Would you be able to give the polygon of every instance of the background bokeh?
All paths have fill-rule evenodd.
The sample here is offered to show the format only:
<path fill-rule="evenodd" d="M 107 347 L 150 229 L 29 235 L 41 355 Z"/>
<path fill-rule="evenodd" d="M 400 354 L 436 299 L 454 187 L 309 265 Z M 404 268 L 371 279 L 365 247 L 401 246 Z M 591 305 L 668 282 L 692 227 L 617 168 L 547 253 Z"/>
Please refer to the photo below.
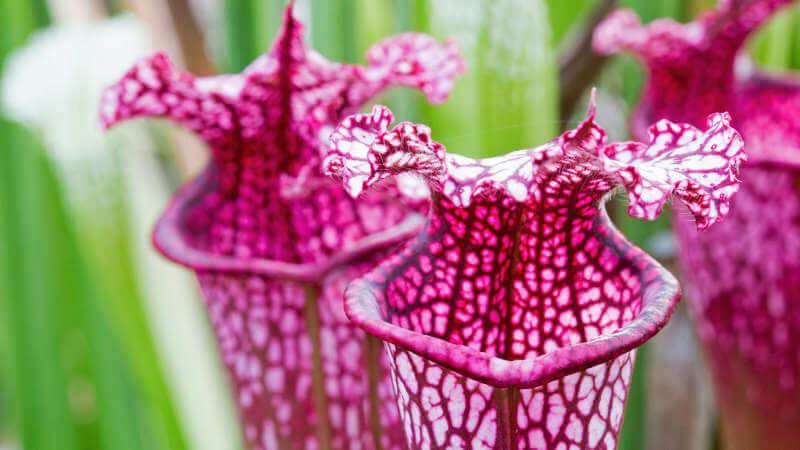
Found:
<path fill-rule="evenodd" d="M 126 124 L 104 135 L 97 124 L 96 109 L 101 87 L 115 80 L 133 61 L 153 50 L 163 49 L 184 68 L 201 75 L 237 71 L 268 48 L 280 22 L 283 0 L 0 0 L 0 62 L 2 66 L 0 115 L 0 449 L 237 449 L 241 446 L 232 399 L 192 276 L 158 257 L 149 244 L 149 230 L 172 192 L 203 165 L 208 152 L 197 139 L 173 126 L 152 121 Z M 426 122 L 449 151 L 487 157 L 537 145 L 580 122 L 589 86 L 598 85 L 599 121 L 617 139 L 628 138 L 626 119 L 644 77 L 638 65 L 630 57 L 600 58 L 588 49 L 592 23 L 613 7 L 632 7 L 646 21 L 663 16 L 687 21 L 713 2 L 702 0 L 297 0 L 298 14 L 307 22 L 309 43 L 331 60 L 361 63 L 365 49 L 379 38 L 412 29 L 458 40 L 469 66 L 445 106 L 431 107 L 416 93 L 399 89 L 380 100 L 393 108 L 399 119 Z M 623 427 L 622 449 L 703 449 L 718 446 L 711 396 L 686 315 L 680 310 L 666 330 L 640 351 Z M 775 70 L 800 69 L 800 7 L 776 16 L 750 43 L 750 53 L 761 64 Z M 673 246 L 666 218 L 650 223 L 625 218 L 623 198 L 611 203 L 617 222 L 631 239 L 670 266 Z"/>

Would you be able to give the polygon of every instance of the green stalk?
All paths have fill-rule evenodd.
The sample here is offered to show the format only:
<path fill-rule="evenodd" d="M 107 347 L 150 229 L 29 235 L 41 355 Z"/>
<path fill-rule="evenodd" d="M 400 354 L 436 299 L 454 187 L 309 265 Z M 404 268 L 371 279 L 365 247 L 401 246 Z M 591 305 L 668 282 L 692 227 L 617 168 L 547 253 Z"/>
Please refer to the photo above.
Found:
<path fill-rule="evenodd" d="M 94 418 L 92 435 L 96 432 L 98 448 L 142 448 L 138 400 L 133 387 L 129 369 L 124 360 L 125 354 L 112 330 L 112 324 L 102 310 L 102 302 L 113 296 L 98 295 L 96 282 L 98 274 L 104 273 L 90 268 L 81 254 L 81 241 L 73 227 L 62 199 L 61 189 L 42 153 L 37 155 L 43 162 L 26 178 L 38 181 L 35 186 L 28 186 L 33 205 L 42 205 L 30 215 L 32 233 L 27 239 L 40 241 L 44 250 L 28 256 L 46 260 L 44 264 L 40 263 L 40 269 L 51 274 L 52 280 L 40 284 L 57 292 L 52 298 L 64 309 L 73 309 L 68 314 L 71 322 L 62 324 L 65 329 L 76 327 L 70 333 L 80 333 L 84 336 L 86 368 L 90 390 L 84 393 L 93 403 L 91 409 L 81 403 L 74 392 L 69 392 L 73 412 L 80 427 L 80 421 Z M 85 448 L 92 445 L 93 438 L 83 435 L 81 447 Z M 79 379 L 71 378 L 69 384 L 80 383 Z"/>
<path fill-rule="evenodd" d="M 239 72 L 254 59 L 269 49 L 269 45 L 275 36 L 281 22 L 284 0 L 224 0 L 224 12 L 226 24 L 227 48 L 227 72 Z"/>
<path fill-rule="evenodd" d="M 794 6 L 775 15 L 754 37 L 750 48 L 751 54 L 756 61 L 767 68 L 775 70 L 800 68 L 800 43 L 796 42 L 800 39 L 799 29 L 800 25 L 800 7 Z"/>
<path fill-rule="evenodd" d="M 794 70 L 800 70 L 800 6 L 793 7 L 792 19 L 794 26 L 794 31 L 789 39 L 793 44 L 791 50 L 792 55 L 791 60 L 790 68 Z"/>
<path fill-rule="evenodd" d="M 552 41 L 555 46 L 559 45 L 575 25 L 580 23 L 582 18 L 589 12 L 593 10 L 598 2 L 597 0 L 575 0 L 568 2 L 557 0 L 546 0 L 549 16 L 549 21 L 552 32 Z"/>
<path fill-rule="evenodd" d="M 281 0 L 249 0 L 252 17 L 254 33 L 253 37 L 256 47 L 252 56 L 253 59 L 263 53 L 268 51 L 281 25 L 285 5 L 285 1 Z"/>
<path fill-rule="evenodd" d="M 759 31 L 754 40 L 753 46 L 755 50 L 755 57 L 757 61 L 769 68 L 786 68 L 790 65 L 792 57 L 792 43 L 791 39 L 794 29 L 797 25 L 793 20 L 792 11 L 785 11 L 778 14 L 770 20 L 769 24 Z"/>
<path fill-rule="evenodd" d="M 335 36 L 331 36 L 329 40 L 333 45 L 345 48 L 350 47 L 354 50 L 348 61 L 361 63 L 368 48 L 380 40 L 402 32 L 408 31 L 408 5 L 396 7 L 395 2 L 368 0 L 344 0 L 342 7 L 352 7 L 350 15 L 342 25 L 347 28 L 355 29 L 354 33 L 342 33 L 337 44 Z"/>
<path fill-rule="evenodd" d="M 256 41 L 253 37 L 255 33 L 252 21 L 252 11 L 250 7 L 253 2 L 242 0 L 229 0 L 224 3 L 225 8 L 224 12 L 226 21 L 227 47 L 227 55 L 228 59 L 227 68 L 229 72 L 237 72 L 242 70 L 257 54 Z"/>
<path fill-rule="evenodd" d="M 61 275 L 55 253 L 49 245 L 60 224 L 41 220 L 41 214 L 51 210 L 52 200 L 42 198 L 41 184 L 52 181 L 40 152 L 31 145 L 32 139 L 18 127 L 4 121 L 0 125 L 0 141 L 7 150 L 0 153 L 0 198 L 4 214 L 0 215 L 0 229 L 5 237 L 0 244 L 0 265 L 3 281 L 0 291 L 0 306 L 2 310 L 2 327 L 9 371 L 14 418 L 20 442 L 25 449 L 78 449 L 78 438 L 68 400 L 69 380 L 59 357 L 64 343 L 60 338 L 59 302 L 63 300 L 69 287 Z"/>
<path fill-rule="evenodd" d="M 357 0 L 311 0 L 311 34 L 313 47 L 328 59 L 339 62 L 356 62 L 360 56 L 356 54 L 356 12 Z M 361 22 L 360 26 L 365 25 Z"/>
<path fill-rule="evenodd" d="M 188 448 L 184 434 L 151 332 L 151 326 L 145 312 L 142 293 L 138 286 L 137 269 L 133 262 L 131 229 L 122 181 L 122 167 L 117 166 L 109 176 L 114 179 L 107 185 L 108 190 L 101 193 L 112 205 L 103 212 L 105 216 L 103 220 L 98 221 L 99 210 L 76 211 L 77 235 L 75 252 L 84 259 L 82 279 L 91 279 L 92 283 L 87 283 L 84 296 L 94 299 L 96 305 L 86 305 L 95 308 L 99 318 L 98 323 L 87 323 L 87 333 L 96 333 L 96 338 L 102 340 L 104 335 L 114 335 L 120 340 L 125 358 L 120 358 L 112 354 L 103 354 L 100 348 L 94 358 L 107 361 L 102 365 L 113 371 L 123 367 L 130 372 L 128 383 L 134 383 L 147 424 L 151 430 L 164 444 L 163 448 L 174 449 Z M 109 390 L 108 395 L 117 399 L 109 399 L 109 410 L 112 418 L 118 413 L 114 410 L 127 401 L 120 393 Z"/>
<path fill-rule="evenodd" d="M 467 73 L 459 79 L 450 99 L 443 107 L 426 108 L 426 113 L 434 130 L 440 130 L 437 139 L 443 142 L 451 151 L 475 157 L 487 157 L 541 144 L 558 133 L 558 105 L 557 70 L 551 44 L 547 9 L 544 1 L 505 0 L 501 1 L 473 0 L 468 4 L 441 6 L 441 2 L 431 6 L 430 30 L 439 37 L 453 36 L 460 42 L 467 66 Z M 451 6 L 478 13 L 453 17 Z"/>

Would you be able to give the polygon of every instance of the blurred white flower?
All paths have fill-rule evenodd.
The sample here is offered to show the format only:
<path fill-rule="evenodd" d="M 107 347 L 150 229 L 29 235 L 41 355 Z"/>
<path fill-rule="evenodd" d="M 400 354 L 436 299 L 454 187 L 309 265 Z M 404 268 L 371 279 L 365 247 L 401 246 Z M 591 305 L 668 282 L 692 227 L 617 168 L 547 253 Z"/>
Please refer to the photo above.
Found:
<path fill-rule="evenodd" d="M 211 450 L 237 448 L 238 436 L 232 403 L 229 399 L 203 309 L 190 274 L 156 254 L 149 242 L 150 230 L 171 194 L 152 141 L 143 124 L 127 124 L 104 134 L 99 124 L 98 105 L 103 89 L 117 80 L 140 58 L 152 50 L 145 30 L 134 18 L 124 16 L 100 22 L 57 26 L 35 33 L 26 44 L 9 55 L 0 80 L 0 107 L 6 116 L 25 125 L 39 135 L 55 167 L 76 226 L 78 239 L 101 279 L 119 263 L 121 255 L 93 254 L 86 248 L 119 249 L 108 242 L 115 242 L 132 247 L 137 281 L 170 386 L 175 392 L 179 411 L 192 448 Z"/>
<path fill-rule="evenodd" d="M 97 106 L 103 88 L 117 79 L 137 59 L 149 51 L 146 35 L 140 25 L 131 17 L 121 17 L 102 22 L 54 27 L 35 33 L 26 44 L 12 52 L 7 59 L 0 85 L 0 103 L 6 116 L 26 125 L 40 135 L 47 150 L 56 165 L 72 206 L 82 208 L 87 202 L 101 208 L 112 198 L 107 195 L 109 177 L 119 176 L 114 154 L 108 150 L 115 134 L 104 135 L 98 123 Z"/>
<path fill-rule="evenodd" d="M 144 31 L 136 21 L 128 16 L 88 25 L 72 25 L 49 28 L 33 35 L 28 43 L 8 56 L 2 79 L 2 107 L 7 116 L 41 131 L 46 145 L 61 160 L 66 161 L 104 150 L 106 142 L 97 121 L 97 107 L 102 89 L 117 79 L 140 57 L 150 50 Z"/>

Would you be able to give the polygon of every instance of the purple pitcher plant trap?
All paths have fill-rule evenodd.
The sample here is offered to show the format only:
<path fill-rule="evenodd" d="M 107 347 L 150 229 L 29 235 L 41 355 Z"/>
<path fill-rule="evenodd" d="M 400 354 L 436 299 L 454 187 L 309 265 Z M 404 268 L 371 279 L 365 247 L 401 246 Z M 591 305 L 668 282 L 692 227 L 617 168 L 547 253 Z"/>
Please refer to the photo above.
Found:
<path fill-rule="evenodd" d="M 747 146 L 749 160 L 742 170 L 743 188 L 733 202 L 733 212 L 725 222 L 708 233 L 697 233 L 685 215 L 676 214 L 674 222 L 678 238 L 680 260 L 686 281 L 689 306 L 712 371 L 722 422 L 724 440 L 728 448 L 753 449 L 795 449 L 800 436 L 800 208 L 800 76 L 770 76 L 756 71 L 740 50 L 750 34 L 782 7 L 793 2 L 786 0 L 729 0 L 687 25 L 661 18 L 644 27 L 632 11 L 615 11 L 595 32 L 594 47 L 604 53 L 626 50 L 635 53 L 649 69 L 649 79 L 632 120 L 633 134 L 640 139 L 645 135 L 644 124 L 658 117 L 699 125 L 706 113 L 722 110 L 729 111 Z"/>
<path fill-rule="evenodd" d="M 637 348 L 665 325 L 681 295 L 676 279 L 657 262 L 623 237 L 606 216 L 603 204 L 618 187 L 627 188 L 632 217 L 655 219 L 670 194 L 686 204 L 703 230 L 727 215 L 730 198 L 738 188 L 737 167 L 744 158 L 742 141 L 724 112 L 708 116 L 707 131 L 663 120 L 650 127 L 648 144 L 633 142 L 606 144 L 606 132 L 595 123 L 594 99 L 587 118 L 578 127 L 541 146 L 481 160 L 446 153 L 426 126 L 404 122 L 390 129 L 394 117 L 386 107 L 376 106 L 371 113 L 348 116 L 331 135 L 331 148 L 322 165 L 355 198 L 395 175 L 413 173 L 425 180 L 432 194 L 426 226 L 401 249 L 347 287 L 344 311 L 354 323 L 386 344 L 397 404 L 409 448 L 536 449 L 616 449 Z"/>
<path fill-rule="evenodd" d="M 245 435 L 249 448 L 402 448 L 404 444 L 397 408 L 392 399 L 387 360 L 380 352 L 380 343 L 346 321 L 342 304 L 344 284 L 370 267 L 393 245 L 414 234 L 423 221 L 413 202 L 397 202 L 396 185 L 356 202 L 340 186 L 321 174 L 321 153 L 335 124 L 387 87 L 398 85 L 419 88 L 432 103 L 443 101 L 464 66 L 454 43 L 439 44 L 425 34 L 407 33 L 384 40 L 368 50 L 366 66 L 331 63 L 304 45 L 302 27 L 288 6 L 282 28 L 271 50 L 238 74 L 201 78 L 177 71 L 162 53 L 143 59 L 103 94 L 101 124 L 107 128 L 122 120 L 143 116 L 168 117 L 198 134 L 210 146 L 212 157 L 207 169 L 180 191 L 156 226 L 153 239 L 157 248 L 168 258 L 196 271 L 222 354 L 234 386 Z"/>

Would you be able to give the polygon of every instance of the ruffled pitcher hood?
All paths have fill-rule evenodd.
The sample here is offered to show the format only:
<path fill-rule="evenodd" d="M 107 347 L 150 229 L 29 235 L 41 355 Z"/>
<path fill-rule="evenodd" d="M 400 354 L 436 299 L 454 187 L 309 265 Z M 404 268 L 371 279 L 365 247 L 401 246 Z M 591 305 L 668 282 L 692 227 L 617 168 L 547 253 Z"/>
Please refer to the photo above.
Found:
<path fill-rule="evenodd" d="M 303 25 L 293 16 L 291 4 L 285 12 L 283 26 L 271 50 L 251 63 L 242 73 L 201 78 L 179 72 L 163 53 L 144 58 L 104 94 L 101 106 L 101 124 L 107 128 L 125 119 L 145 116 L 169 118 L 198 134 L 211 149 L 211 162 L 205 173 L 195 183 L 191 200 L 179 195 L 185 206 L 181 236 L 160 228 L 154 239 L 166 256 L 191 267 L 219 266 L 222 260 L 239 267 L 243 260 L 267 260 L 297 264 L 318 263 L 358 244 L 359 239 L 403 221 L 408 213 L 380 196 L 356 203 L 343 196 L 343 191 L 320 175 L 320 151 L 334 124 L 386 88 L 398 85 L 419 88 L 432 103 L 442 102 L 453 85 L 454 77 L 463 71 L 463 63 L 453 41 L 442 46 L 426 34 L 408 33 L 384 40 L 367 50 L 367 66 L 331 63 L 303 43 Z"/>
<path fill-rule="evenodd" d="M 211 149 L 211 160 L 206 170 L 178 193 L 155 228 L 154 243 L 165 256 L 196 271 L 224 362 L 230 373 L 248 447 L 254 449 L 293 448 L 403 448 L 397 408 L 385 400 L 391 393 L 387 359 L 375 350 L 375 341 L 347 322 L 342 305 L 343 286 L 389 252 L 393 245 L 413 235 L 422 223 L 419 207 L 428 201 L 399 202 L 397 196 L 404 184 L 388 184 L 367 198 L 355 200 L 320 172 L 321 152 L 336 123 L 388 87 L 401 85 L 419 89 L 433 104 L 444 100 L 464 65 L 453 41 L 441 45 L 425 34 L 407 33 L 386 39 L 368 49 L 365 66 L 329 62 L 303 44 L 303 25 L 293 16 L 291 3 L 272 49 L 249 65 L 242 73 L 200 78 L 178 71 L 163 53 L 144 58 L 104 93 L 100 111 L 102 126 L 109 127 L 123 120 L 143 116 L 168 118 L 196 133 Z"/>
<path fill-rule="evenodd" d="M 331 134 L 331 147 L 323 165 L 354 197 L 395 175 L 412 172 L 426 181 L 433 196 L 427 224 L 417 237 L 348 287 L 344 309 L 354 324 L 386 342 L 408 446 L 442 448 L 464 445 L 474 448 L 555 448 L 561 442 L 587 448 L 615 448 L 636 348 L 663 327 L 681 296 L 676 280 L 654 260 L 626 240 L 611 224 L 602 205 L 618 186 L 628 189 L 631 216 L 654 219 L 670 195 L 687 205 L 703 230 L 727 215 L 731 196 L 738 190 L 738 165 L 745 159 L 742 141 L 724 113 L 710 115 L 706 131 L 664 120 L 651 126 L 649 143 L 606 143 L 606 132 L 596 123 L 593 102 L 587 118 L 580 126 L 539 147 L 481 160 L 446 153 L 426 126 L 404 122 L 389 128 L 394 118 L 388 109 L 376 105 L 371 114 L 350 116 Z"/>

